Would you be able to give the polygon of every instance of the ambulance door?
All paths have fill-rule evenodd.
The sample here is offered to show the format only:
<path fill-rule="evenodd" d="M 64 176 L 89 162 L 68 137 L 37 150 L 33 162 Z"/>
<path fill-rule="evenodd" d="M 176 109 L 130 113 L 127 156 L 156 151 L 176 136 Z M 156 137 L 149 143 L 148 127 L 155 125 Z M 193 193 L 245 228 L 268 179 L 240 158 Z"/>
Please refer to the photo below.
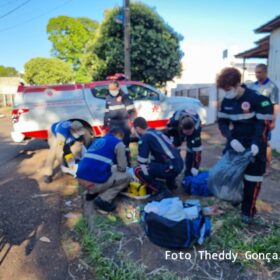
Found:
<path fill-rule="evenodd" d="M 159 125 L 162 119 L 163 112 L 162 111 L 162 102 L 160 94 L 152 89 L 144 85 L 136 84 L 127 84 L 127 91 L 134 101 L 138 116 L 144 117 L 148 122 L 151 127 L 157 127 L 161 126 Z"/>

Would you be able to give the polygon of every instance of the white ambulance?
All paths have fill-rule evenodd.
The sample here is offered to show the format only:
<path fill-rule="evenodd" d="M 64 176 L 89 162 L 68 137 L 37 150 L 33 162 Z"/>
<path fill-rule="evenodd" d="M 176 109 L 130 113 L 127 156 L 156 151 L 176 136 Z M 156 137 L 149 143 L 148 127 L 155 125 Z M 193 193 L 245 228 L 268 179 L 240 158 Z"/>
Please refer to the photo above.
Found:
<path fill-rule="evenodd" d="M 46 139 L 48 136 L 48 131 L 53 123 L 63 120 L 80 120 L 93 136 L 98 137 L 102 136 L 102 128 L 105 109 L 105 97 L 108 92 L 108 85 L 110 81 L 106 80 L 84 84 L 71 84 L 59 85 L 37 86 L 19 86 L 18 91 L 14 98 L 14 107 L 12 112 L 13 130 L 11 133 L 12 139 L 16 142 L 20 142 L 27 138 L 39 138 Z M 123 91 L 131 96 L 134 100 L 138 115 L 147 119 L 149 126 L 158 129 L 164 128 L 168 120 L 176 110 L 185 109 L 193 110 L 199 114 L 203 123 L 205 123 L 206 117 L 206 112 L 199 100 L 185 97 L 168 97 L 153 87 L 140 82 L 134 81 L 121 80 L 120 83 Z"/>

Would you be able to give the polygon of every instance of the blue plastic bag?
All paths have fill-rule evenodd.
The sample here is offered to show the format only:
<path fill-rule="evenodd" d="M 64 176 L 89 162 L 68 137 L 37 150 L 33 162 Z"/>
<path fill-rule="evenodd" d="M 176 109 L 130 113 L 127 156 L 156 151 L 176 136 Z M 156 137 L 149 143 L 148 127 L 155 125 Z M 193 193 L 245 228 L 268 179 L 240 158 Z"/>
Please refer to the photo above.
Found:
<path fill-rule="evenodd" d="M 186 176 L 183 181 L 182 184 L 183 187 L 186 192 L 187 193 L 191 195 L 204 196 L 212 196 L 212 194 L 208 187 L 208 178 L 209 174 L 208 171 L 205 171 L 200 173 L 196 176 Z"/>

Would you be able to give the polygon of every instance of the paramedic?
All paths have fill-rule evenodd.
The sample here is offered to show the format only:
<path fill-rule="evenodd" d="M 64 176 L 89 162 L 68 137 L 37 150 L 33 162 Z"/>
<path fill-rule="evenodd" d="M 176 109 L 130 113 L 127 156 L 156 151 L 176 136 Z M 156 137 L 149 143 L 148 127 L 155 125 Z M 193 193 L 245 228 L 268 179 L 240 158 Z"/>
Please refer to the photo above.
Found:
<path fill-rule="evenodd" d="M 121 128 L 124 132 L 124 137 L 123 141 L 126 147 L 126 153 L 129 165 L 131 164 L 130 159 L 130 152 L 129 148 L 131 127 L 132 127 L 132 122 L 135 117 L 136 113 L 135 107 L 133 101 L 129 95 L 124 93 L 121 89 L 118 81 L 113 80 L 108 84 L 109 93 L 106 97 L 106 104 L 103 129 L 109 128 L 110 131 L 113 128 Z"/>
<path fill-rule="evenodd" d="M 137 178 L 149 188 L 154 194 L 154 200 L 160 200 L 161 198 L 171 196 L 171 192 L 170 189 L 173 189 L 175 184 L 175 178 L 179 175 L 183 168 L 183 162 L 180 156 L 178 149 L 173 145 L 168 137 L 159 131 L 148 127 L 148 125 L 145 119 L 141 117 L 137 117 L 134 121 L 133 125 L 136 132 L 140 137 L 138 145 L 138 156 L 137 158 L 139 165 L 135 167 L 134 171 Z M 168 189 L 165 186 L 160 180 L 165 180 Z"/>
<path fill-rule="evenodd" d="M 245 171 L 244 180 L 244 189 L 242 205 L 242 221 L 247 224 L 251 224 L 256 213 L 256 202 L 261 186 L 263 179 L 263 174 L 265 173 L 267 140 L 273 118 L 273 107 L 269 98 L 258 94 L 254 91 L 246 87 L 240 86 L 241 78 L 241 74 L 236 68 L 224 68 L 217 78 L 217 87 L 225 91 L 225 96 L 222 101 L 220 111 L 218 114 L 218 122 L 220 130 L 223 136 L 227 138 L 227 144 L 226 149 L 230 149 L 240 153 L 244 152 L 248 148 L 254 157 Z"/>
<path fill-rule="evenodd" d="M 187 152 L 185 162 L 185 175 L 188 176 L 192 175 L 195 176 L 199 173 L 199 168 L 201 161 L 201 153 L 202 149 L 201 138 L 201 122 L 199 117 L 197 113 L 191 110 L 180 110 L 176 111 L 170 119 L 167 125 L 165 132 L 169 137 L 173 138 L 173 143 L 176 147 L 180 147 L 184 141 L 186 141 L 187 147 Z"/>

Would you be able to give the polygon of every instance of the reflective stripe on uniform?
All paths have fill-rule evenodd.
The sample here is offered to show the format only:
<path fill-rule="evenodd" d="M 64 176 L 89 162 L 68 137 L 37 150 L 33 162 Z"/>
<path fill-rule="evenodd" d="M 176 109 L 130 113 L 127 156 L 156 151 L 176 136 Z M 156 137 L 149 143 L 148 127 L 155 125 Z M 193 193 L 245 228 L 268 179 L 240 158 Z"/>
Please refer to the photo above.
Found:
<path fill-rule="evenodd" d="M 262 182 L 263 180 L 263 176 L 257 176 L 249 175 L 245 174 L 244 177 L 244 179 L 250 182 Z"/>
<path fill-rule="evenodd" d="M 125 105 L 123 104 L 121 105 L 113 105 L 109 106 L 109 110 L 116 110 L 125 109 Z"/>
<path fill-rule="evenodd" d="M 112 165 L 113 161 L 112 163 L 112 160 L 106 157 L 99 155 L 90 153 L 86 153 L 85 158 L 89 158 L 101 161 L 106 163 Z"/>
<path fill-rule="evenodd" d="M 202 151 L 202 146 L 198 146 L 200 147 L 193 147 L 192 150 L 196 152 L 198 151 Z"/>
<path fill-rule="evenodd" d="M 144 158 L 138 155 L 137 158 L 138 162 L 142 163 L 146 163 L 150 160 L 148 158 Z"/>
<path fill-rule="evenodd" d="M 174 155 L 172 153 L 168 147 L 160 137 L 153 132 L 151 131 L 149 131 L 145 133 L 152 135 L 158 142 L 159 143 L 166 154 L 170 159 L 175 159 Z"/>
<path fill-rule="evenodd" d="M 133 104 L 126 106 L 127 111 L 128 110 L 132 110 L 135 109 L 135 106 Z"/>
<path fill-rule="evenodd" d="M 195 128 L 196 130 L 199 129 L 200 125 L 200 120 L 198 119 L 195 125 Z"/>
<path fill-rule="evenodd" d="M 222 112 L 218 112 L 218 117 L 221 118 L 229 119 L 234 121 L 250 119 L 254 117 L 256 115 L 255 112 L 240 114 L 229 114 Z"/>
<path fill-rule="evenodd" d="M 148 176 L 149 175 L 147 167 L 147 165 L 140 165 L 141 170 L 143 171 L 144 175 Z"/>
<path fill-rule="evenodd" d="M 179 120 L 180 116 L 182 111 L 177 111 L 175 114 L 174 118 L 175 120 Z"/>
<path fill-rule="evenodd" d="M 273 115 L 271 114 L 263 114 L 257 113 L 256 116 L 257 119 L 262 120 L 273 120 Z"/>

